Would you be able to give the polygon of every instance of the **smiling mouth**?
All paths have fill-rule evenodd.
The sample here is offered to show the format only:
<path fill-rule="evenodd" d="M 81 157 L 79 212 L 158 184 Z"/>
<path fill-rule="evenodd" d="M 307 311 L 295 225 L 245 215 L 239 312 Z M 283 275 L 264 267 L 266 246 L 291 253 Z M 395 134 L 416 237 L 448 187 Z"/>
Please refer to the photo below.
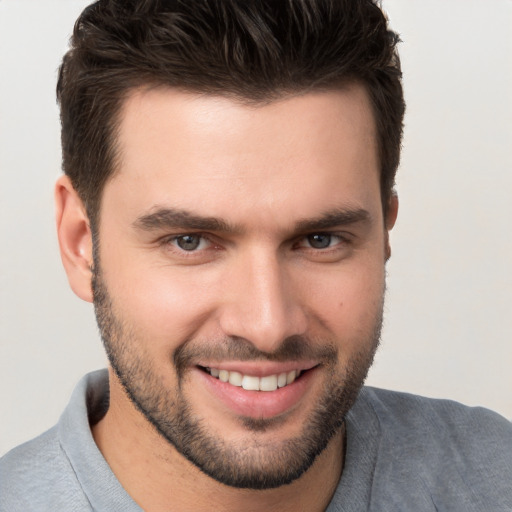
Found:
<path fill-rule="evenodd" d="M 302 370 L 293 370 L 286 372 L 261 377 L 245 374 L 235 371 L 229 371 L 221 369 L 207 367 L 202 369 L 213 377 L 223 382 L 233 386 L 242 388 L 249 391 L 259 391 L 270 392 L 287 386 L 293 383 L 303 372 Z"/>

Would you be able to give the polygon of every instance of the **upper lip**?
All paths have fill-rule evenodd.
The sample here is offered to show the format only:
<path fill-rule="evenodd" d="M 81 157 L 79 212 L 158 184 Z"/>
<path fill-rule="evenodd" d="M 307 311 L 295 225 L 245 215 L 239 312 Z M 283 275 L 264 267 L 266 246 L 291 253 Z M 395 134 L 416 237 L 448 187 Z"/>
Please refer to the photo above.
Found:
<path fill-rule="evenodd" d="M 219 370 L 235 371 L 245 375 L 249 375 L 259 377 L 264 377 L 288 372 L 293 370 L 304 371 L 311 369 L 319 364 L 317 361 L 296 361 L 278 362 L 256 361 L 224 361 L 220 362 L 213 361 L 209 362 L 203 362 L 197 365 L 206 368 L 215 368 Z"/>

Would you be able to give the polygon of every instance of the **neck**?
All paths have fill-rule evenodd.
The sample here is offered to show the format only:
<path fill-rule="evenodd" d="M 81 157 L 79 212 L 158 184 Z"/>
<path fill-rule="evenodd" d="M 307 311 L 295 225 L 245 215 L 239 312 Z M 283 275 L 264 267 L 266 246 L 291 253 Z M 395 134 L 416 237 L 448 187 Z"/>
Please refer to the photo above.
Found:
<path fill-rule="evenodd" d="M 128 493 L 147 512 L 160 512 L 172 510 L 201 512 L 213 510 L 259 512 L 308 510 L 312 512 L 323 511 L 327 508 L 341 476 L 342 469 L 344 430 L 336 434 L 308 470 L 299 478 L 290 484 L 273 489 L 263 490 L 239 489 L 227 486 L 207 476 L 175 450 L 173 446 L 160 436 L 139 411 L 135 409 L 111 373 L 110 378 L 110 407 L 104 418 L 92 428 L 94 439 L 115 475 Z"/>

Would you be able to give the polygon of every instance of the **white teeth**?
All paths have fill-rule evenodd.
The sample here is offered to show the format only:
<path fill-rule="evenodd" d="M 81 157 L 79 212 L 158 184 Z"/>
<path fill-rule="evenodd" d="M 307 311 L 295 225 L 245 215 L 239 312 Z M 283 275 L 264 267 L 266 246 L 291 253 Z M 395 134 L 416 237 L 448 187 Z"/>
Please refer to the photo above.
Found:
<path fill-rule="evenodd" d="M 269 376 L 260 378 L 260 390 L 263 391 L 273 391 L 277 389 L 278 385 L 277 381 L 278 377 L 276 375 L 273 375 Z"/>
<path fill-rule="evenodd" d="M 232 371 L 233 372 L 229 372 L 229 383 L 233 385 L 238 387 L 242 386 L 243 382 L 243 378 L 242 374 L 238 372 Z"/>
<path fill-rule="evenodd" d="M 259 378 L 254 376 L 244 375 L 242 381 L 242 385 L 243 389 L 248 390 L 253 390 L 258 391 L 260 383 L 259 384 L 260 379 Z"/>
<path fill-rule="evenodd" d="M 225 382 L 237 387 L 241 387 L 246 390 L 255 391 L 273 391 L 286 386 L 294 382 L 301 372 L 297 370 L 261 377 L 246 375 L 236 371 L 221 370 L 214 368 L 207 368 L 207 370 L 212 376 L 217 378 L 223 382 Z"/>

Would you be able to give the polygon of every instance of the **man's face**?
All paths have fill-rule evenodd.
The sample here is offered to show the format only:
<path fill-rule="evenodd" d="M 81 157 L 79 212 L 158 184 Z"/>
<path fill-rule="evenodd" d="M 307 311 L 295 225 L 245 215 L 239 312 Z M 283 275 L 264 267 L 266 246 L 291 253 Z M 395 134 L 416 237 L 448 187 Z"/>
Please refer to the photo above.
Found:
<path fill-rule="evenodd" d="M 362 87 L 354 86 L 341 91 L 312 93 L 258 106 L 245 106 L 224 98 L 187 94 L 164 88 L 134 92 L 125 103 L 119 135 L 119 172 L 105 185 L 99 229 L 99 246 L 95 263 L 94 292 L 98 321 L 114 372 L 131 400 L 120 407 L 137 407 L 167 440 L 203 471 L 225 484 L 241 487 L 268 488 L 290 482 L 308 468 L 341 427 L 344 415 L 352 404 L 370 366 L 379 338 L 385 284 L 384 266 L 387 238 L 382 211 L 374 121 L 367 97 Z"/>

